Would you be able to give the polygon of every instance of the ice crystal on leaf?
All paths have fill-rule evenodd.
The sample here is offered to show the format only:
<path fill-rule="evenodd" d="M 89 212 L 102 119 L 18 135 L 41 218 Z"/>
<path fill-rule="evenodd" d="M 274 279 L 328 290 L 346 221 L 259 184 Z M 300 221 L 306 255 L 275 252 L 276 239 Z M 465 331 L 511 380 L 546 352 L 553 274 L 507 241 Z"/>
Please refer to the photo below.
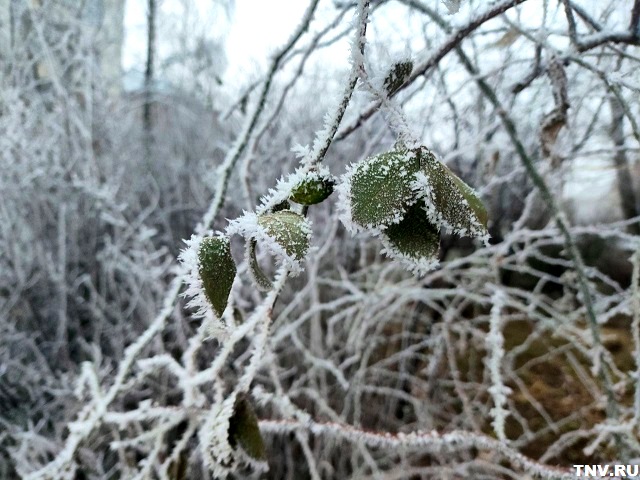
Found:
<path fill-rule="evenodd" d="M 228 435 L 229 425 L 229 420 L 233 413 L 234 398 L 227 398 L 222 403 L 213 405 L 202 428 L 199 430 L 199 442 L 204 461 L 213 474 L 217 478 L 226 478 L 235 468 L 233 449 L 229 443 Z"/>
<path fill-rule="evenodd" d="M 281 247 L 285 253 L 284 257 L 292 263 L 297 263 L 304 258 L 309 247 L 309 243 L 311 232 L 310 227 L 306 218 L 299 214 L 288 210 L 285 210 L 258 217 L 258 225 L 263 228 L 269 238 L 275 241 L 277 248 L 275 245 L 268 247 L 270 251 L 277 250 Z"/>

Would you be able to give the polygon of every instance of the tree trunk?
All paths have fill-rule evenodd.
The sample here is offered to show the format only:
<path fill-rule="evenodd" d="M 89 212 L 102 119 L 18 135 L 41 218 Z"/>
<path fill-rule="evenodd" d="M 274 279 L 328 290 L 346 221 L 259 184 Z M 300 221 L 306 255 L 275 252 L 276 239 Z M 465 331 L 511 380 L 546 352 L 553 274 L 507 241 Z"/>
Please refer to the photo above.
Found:
<path fill-rule="evenodd" d="M 610 129 L 610 134 L 615 147 L 614 152 L 614 161 L 616 173 L 618 191 L 620 198 L 623 217 L 627 219 L 638 216 L 638 207 L 636 199 L 636 193 L 633 185 L 631 173 L 625 149 L 624 126 L 624 110 L 618 98 L 611 96 L 610 104 L 612 121 Z M 640 235 L 640 226 L 636 223 L 628 227 L 632 234 Z"/>
<path fill-rule="evenodd" d="M 146 163 L 150 161 L 151 157 L 152 131 L 153 127 L 151 110 L 152 98 L 152 87 L 154 79 L 154 65 L 156 32 L 155 28 L 156 12 L 156 0 L 148 0 L 147 25 L 147 53 L 144 84 L 144 93 L 145 97 L 143 109 L 143 136 L 145 159 Z"/>

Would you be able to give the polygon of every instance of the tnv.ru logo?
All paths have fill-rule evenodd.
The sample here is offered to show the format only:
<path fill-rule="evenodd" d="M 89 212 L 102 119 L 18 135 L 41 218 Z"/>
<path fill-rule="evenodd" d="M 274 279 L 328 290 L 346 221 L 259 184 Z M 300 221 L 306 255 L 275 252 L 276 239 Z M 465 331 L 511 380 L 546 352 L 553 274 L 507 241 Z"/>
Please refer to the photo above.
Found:
<path fill-rule="evenodd" d="M 631 465 L 573 465 L 576 477 L 581 478 L 600 478 L 605 477 L 627 479 L 640 478 L 640 465 L 636 464 Z"/>

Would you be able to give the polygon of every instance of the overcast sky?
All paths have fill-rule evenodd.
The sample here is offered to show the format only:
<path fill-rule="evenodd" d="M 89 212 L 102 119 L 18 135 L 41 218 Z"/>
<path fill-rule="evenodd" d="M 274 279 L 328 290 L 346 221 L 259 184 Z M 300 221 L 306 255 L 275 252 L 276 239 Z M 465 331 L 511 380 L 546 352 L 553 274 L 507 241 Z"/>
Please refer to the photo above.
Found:
<path fill-rule="evenodd" d="M 264 66 L 269 54 L 285 42 L 299 22 L 308 3 L 300 0 L 237 0 L 229 21 L 218 13 L 218 19 L 213 18 L 212 0 L 191 0 L 191 4 L 198 9 L 201 19 L 211 18 L 218 25 L 212 25 L 212 29 L 223 31 L 228 59 L 226 77 L 234 77 L 240 72 L 254 71 L 256 64 Z M 123 51 L 123 66 L 126 71 L 133 69 L 143 70 L 146 45 L 146 10 L 147 0 L 126 0 L 125 25 L 125 47 Z M 163 15 L 180 14 L 180 0 L 160 0 L 159 4 Z M 171 41 L 166 38 L 159 38 L 159 43 Z"/>

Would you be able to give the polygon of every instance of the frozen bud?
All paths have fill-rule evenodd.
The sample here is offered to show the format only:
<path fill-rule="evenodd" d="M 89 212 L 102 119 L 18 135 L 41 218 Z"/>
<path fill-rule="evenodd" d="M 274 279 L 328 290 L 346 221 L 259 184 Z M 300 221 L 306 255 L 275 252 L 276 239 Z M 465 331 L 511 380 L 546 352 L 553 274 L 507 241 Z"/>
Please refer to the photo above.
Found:
<path fill-rule="evenodd" d="M 330 175 L 323 175 L 317 172 L 309 172 L 292 190 L 290 200 L 296 203 L 307 206 L 321 203 L 333 193 L 335 182 L 334 178 Z"/>
<path fill-rule="evenodd" d="M 398 62 L 393 65 L 390 70 L 384 81 L 384 86 L 388 95 L 391 95 L 399 89 L 409 77 L 413 70 L 413 63 L 410 59 L 405 61 Z"/>

